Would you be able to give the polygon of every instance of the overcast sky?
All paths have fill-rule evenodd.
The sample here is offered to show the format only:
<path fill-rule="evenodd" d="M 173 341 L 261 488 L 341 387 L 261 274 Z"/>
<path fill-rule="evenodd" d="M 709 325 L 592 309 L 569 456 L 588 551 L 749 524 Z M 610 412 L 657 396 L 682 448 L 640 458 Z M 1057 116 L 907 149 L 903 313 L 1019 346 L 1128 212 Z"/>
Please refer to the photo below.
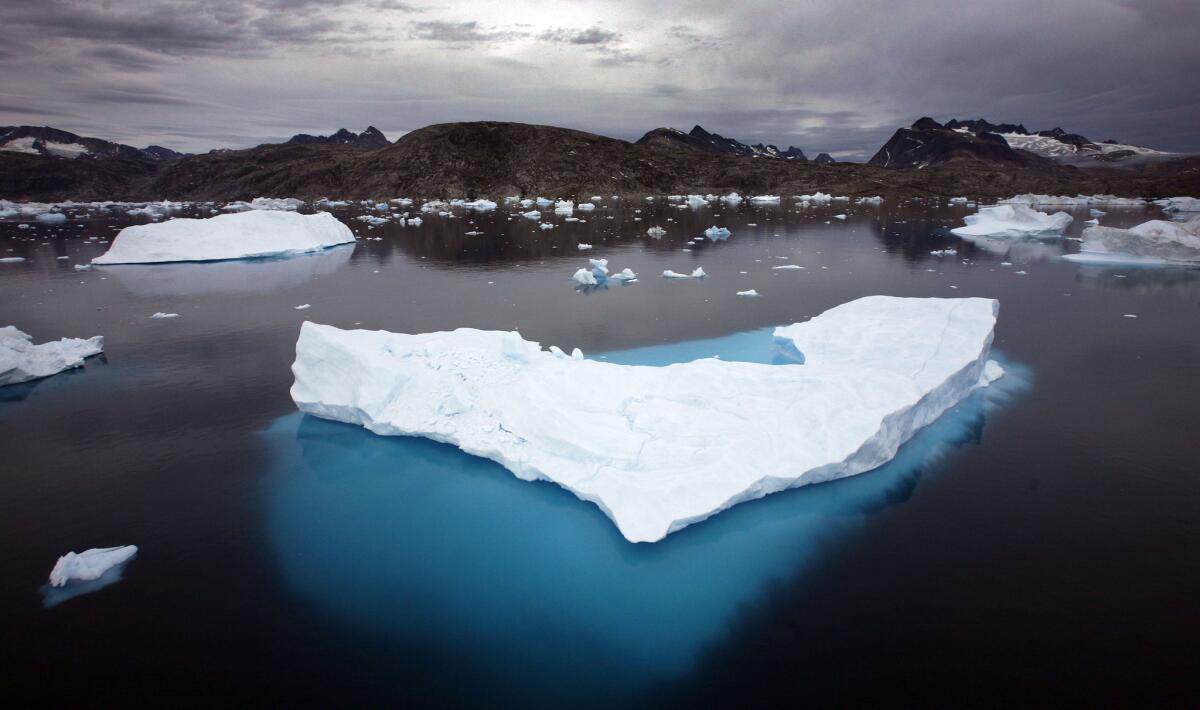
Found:
<path fill-rule="evenodd" d="M 1060 126 L 1098 140 L 1113 138 L 1169 150 L 1200 151 L 1200 0 L 796 0 L 776 3 L 693 0 L 542 2 L 503 0 L 434 3 L 417 0 L 0 0 L 0 124 L 43 124 L 141 146 L 153 143 L 190 151 L 249 146 L 302 132 L 326 134 L 344 126 L 357 131 L 374 124 L 391 139 L 430 123 L 487 119 L 560 125 L 632 140 L 655 126 L 703 127 L 748 142 L 766 142 L 860 160 L 870 156 L 896 128 L 924 115 L 1022 122 L 1031 130 Z"/>

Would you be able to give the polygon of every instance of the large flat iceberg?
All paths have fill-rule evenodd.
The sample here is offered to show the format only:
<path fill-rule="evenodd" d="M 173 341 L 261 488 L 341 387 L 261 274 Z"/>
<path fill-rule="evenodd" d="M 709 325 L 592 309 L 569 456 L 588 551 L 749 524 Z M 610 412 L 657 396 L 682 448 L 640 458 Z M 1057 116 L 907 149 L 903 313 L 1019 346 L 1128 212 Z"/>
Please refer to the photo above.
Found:
<path fill-rule="evenodd" d="M 1169 265 L 1200 266 L 1200 215 L 1184 223 L 1156 220 L 1145 222 L 1128 229 L 1100 226 L 1087 227 L 1083 232 L 1080 253 L 1063 256 L 1065 259 L 1079 263 L 1100 264 L 1111 263 L 1120 264 Z"/>
<path fill-rule="evenodd" d="M 350 229 L 327 211 L 308 215 L 284 211 L 253 210 L 201 219 L 175 219 L 165 222 L 130 226 L 121 230 L 106 253 L 92 260 L 92 264 L 120 264 L 207 261 L 278 256 L 315 252 L 337 245 L 354 242 L 354 236 Z"/>
<path fill-rule="evenodd" d="M 1035 210 L 1024 204 L 1002 204 L 996 206 L 980 208 L 976 214 L 964 217 L 965 226 L 952 229 L 951 233 L 961 237 L 1009 237 L 1013 238 L 1047 236 L 1059 236 L 1062 232 L 1073 220 L 1072 216 L 1064 212 L 1049 214 Z"/>
<path fill-rule="evenodd" d="M 32 337 L 13 326 L 0 327 L 0 387 L 47 377 L 68 369 L 83 366 L 85 358 L 100 354 L 103 350 L 104 339 L 101 335 L 86 339 L 70 338 L 34 345 Z"/>
<path fill-rule="evenodd" d="M 423 436 L 499 462 L 523 480 L 548 480 L 597 505 L 630 541 L 655 541 L 736 504 L 785 489 L 858 474 L 890 461 L 902 444 L 977 387 L 998 376 L 998 366 L 987 362 L 999 303 L 989 299 L 926 299 L 873 296 L 838 306 L 809 321 L 776 329 L 774 338 L 797 364 L 773 365 L 706 359 L 660 367 L 630 366 L 568 357 L 556 347 L 547 352 L 517 333 L 467 329 L 414 335 L 337 328 L 305 322 L 299 335 L 291 393 L 301 412 L 363 426 L 377 434 Z"/>
<path fill-rule="evenodd" d="M 49 576 L 49 584 L 53 587 L 62 587 L 72 581 L 92 581 L 98 579 L 110 570 L 126 563 L 137 554 L 138 548 L 132 545 L 117 547 L 88 549 L 81 553 L 69 552 L 58 559 Z"/>

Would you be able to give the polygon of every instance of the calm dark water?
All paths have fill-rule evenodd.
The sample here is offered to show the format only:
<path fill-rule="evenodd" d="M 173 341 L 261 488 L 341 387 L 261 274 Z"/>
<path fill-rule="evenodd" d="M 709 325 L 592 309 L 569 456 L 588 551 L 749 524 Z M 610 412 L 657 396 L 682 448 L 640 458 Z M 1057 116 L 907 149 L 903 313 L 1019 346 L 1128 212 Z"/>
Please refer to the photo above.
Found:
<path fill-rule="evenodd" d="M 0 264 L 0 325 L 13 324 L 41 339 L 104 334 L 107 353 L 79 371 L 0 391 L 2 442 L 0 686 L 20 704 L 102 702 L 469 705 L 958 704 L 1195 705 L 1199 681 L 1200 488 L 1195 431 L 1200 387 L 1200 272 L 1083 268 L 1055 259 L 1075 243 L 1021 243 L 1001 252 L 962 242 L 944 232 L 973 210 L 934 205 L 676 208 L 604 201 L 601 208 L 547 232 L 505 210 L 367 230 L 355 209 L 338 211 L 366 240 L 319 255 L 284 260 L 72 270 L 106 248 L 86 238 L 105 238 L 132 218 L 99 216 L 28 230 L 0 221 L 0 256 L 25 256 L 26 262 Z M 708 355 L 757 358 L 762 328 L 804 319 L 847 300 L 876 293 L 919 296 L 990 296 L 1002 301 L 995 345 L 1012 375 L 923 432 L 885 469 L 745 504 L 651 546 L 626 544 L 598 511 L 552 486 L 519 482 L 500 467 L 426 441 L 374 437 L 358 429 L 298 416 L 288 394 L 295 339 L 302 320 L 410 332 L 466 327 L 519 329 L 525 337 L 623 361 L 655 363 Z M 142 551 L 117 584 L 45 610 L 39 590 L 56 558 L 70 549 L 137 543 Z M 569 279 L 591 256 L 640 273 L 640 283 L 581 293 Z M 1101 222 L 1121 226 L 1159 216 L 1151 210 L 1110 211 Z M 687 244 L 714 222 L 733 230 L 728 241 Z M 690 271 L 698 265 L 710 275 L 703 281 L 662 280 L 661 270 Z M 668 227 L 662 240 L 644 235 L 653 223 Z M 155 311 L 179 312 L 178 320 L 150 320 Z"/>

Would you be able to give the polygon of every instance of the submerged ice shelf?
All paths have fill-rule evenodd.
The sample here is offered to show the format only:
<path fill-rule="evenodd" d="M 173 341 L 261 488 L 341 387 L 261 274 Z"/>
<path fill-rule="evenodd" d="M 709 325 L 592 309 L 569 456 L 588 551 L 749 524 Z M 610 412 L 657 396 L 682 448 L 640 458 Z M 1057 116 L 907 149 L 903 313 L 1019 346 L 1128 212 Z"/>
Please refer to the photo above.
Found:
<path fill-rule="evenodd" d="M 654 541 L 739 503 L 789 488 L 855 475 L 886 463 L 913 434 L 1000 372 L 988 360 L 998 303 L 988 299 L 917 299 L 874 296 L 841 305 L 807 322 L 776 329 L 775 341 L 804 365 L 777 366 L 704 359 L 660 367 L 630 366 L 570 358 L 556 348 L 547 351 L 513 333 L 471 330 L 411 335 L 304 324 L 297 345 L 292 396 L 303 413 L 364 426 L 377 434 L 423 436 L 499 462 L 523 480 L 549 480 L 597 505 L 629 541 Z"/>

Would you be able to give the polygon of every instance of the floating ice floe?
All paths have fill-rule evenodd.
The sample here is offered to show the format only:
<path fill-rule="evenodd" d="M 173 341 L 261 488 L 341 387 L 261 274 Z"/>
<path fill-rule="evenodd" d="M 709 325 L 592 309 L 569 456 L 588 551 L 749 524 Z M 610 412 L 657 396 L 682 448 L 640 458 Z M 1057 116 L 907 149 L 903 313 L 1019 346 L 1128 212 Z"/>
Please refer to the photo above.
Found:
<path fill-rule="evenodd" d="M 841 220 L 845 220 L 847 219 L 847 215 L 843 213 L 844 214 L 838 214 L 833 217 L 835 219 Z"/>
<path fill-rule="evenodd" d="M 704 231 L 704 235 L 712 241 L 727 239 L 731 234 L 730 230 L 724 227 L 718 227 L 714 225 Z"/>
<path fill-rule="evenodd" d="M 596 205 L 591 202 L 580 202 L 576 208 L 581 211 L 593 211 L 596 209 Z"/>
<path fill-rule="evenodd" d="M 303 205 L 303 201 L 297 198 L 273 198 L 259 197 L 248 202 L 242 201 L 230 202 L 220 209 L 226 212 L 243 212 L 257 210 L 280 211 L 294 211 Z"/>
<path fill-rule="evenodd" d="M 1088 264 L 1130 264 L 1200 266 L 1200 215 L 1184 223 L 1159 220 L 1152 220 L 1127 229 L 1100 226 L 1088 227 L 1083 232 L 1080 253 L 1063 256 L 1066 260 Z"/>
<path fill-rule="evenodd" d="M 180 317 L 180 314 L 176 313 L 161 312 L 157 312 L 150 316 L 151 319 L 172 319 Z"/>
<path fill-rule="evenodd" d="M 0 257 L 0 263 L 21 263 L 27 260 L 23 257 Z"/>
<path fill-rule="evenodd" d="M 805 267 L 799 265 L 791 264 L 787 264 L 785 265 L 773 266 L 771 270 L 803 270 Z"/>
<path fill-rule="evenodd" d="M 130 226 L 121 230 L 106 253 L 92 260 L 92 264 L 123 264 L 201 261 L 265 257 L 316 252 L 339 244 L 352 243 L 355 237 L 349 228 L 327 211 L 306 215 L 293 212 L 254 210 L 202 219 L 176 219 L 165 222 Z"/>
<path fill-rule="evenodd" d="M 669 269 L 662 272 L 662 276 L 665 278 L 677 279 L 698 278 L 702 278 L 707 276 L 702 267 L 697 267 L 690 275 L 679 273 Z"/>
<path fill-rule="evenodd" d="M 854 200 L 855 204 L 881 205 L 884 200 L 881 196 L 866 196 L 864 197 L 859 197 Z"/>
<path fill-rule="evenodd" d="M 573 279 L 580 284 L 586 286 L 591 286 L 598 285 L 599 281 L 591 269 L 580 268 L 573 274 Z"/>
<path fill-rule="evenodd" d="M 291 395 L 302 412 L 362 426 L 377 434 L 424 436 L 498 462 L 522 480 L 548 480 L 597 505 L 630 542 L 652 542 L 737 504 L 787 489 L 863 473 L 888 462 L 911 436 L 1003 371 L 988 359 L 998 304 L 990 299 L 923 299 L 874 296 L 843 304 L 807 322 L 775 329 L 777 346 L 798 364 L 772 365 L 704 359 L 661 367 L 629 366 L 569 357 L 556 347 L 548 351 L 514 333 L 471 330 L 410 335 L 303 324 L 298 342 Z"/>
<path fill-rule="evenodd" d="M 431 200 L 423 203 L 419 210 L 423 213 L 436 213 L 440 214 L 449 208 L 449 204 L 447 202 L 440 200 Z"/>
<path fill-rule="evenodd" d="M 627 267 L 620 272 L 610 275 L 611 279 L 627 283 L 632 282 L 637 280 L 637 274 Z"/>
<path fill-rule="evenodd" d="M 83 582 L 97 580 L 110 570 L 126 563 L 136 555 L 138 550 L 136 546 L 131 545 L 119 547 L 89 549 L 79 553 L 69 552 L 58 559 L 49 576 L 50 587 L 63 587 L 73 581 Z"/>
<path fill-rule="evenodd" d="M 87 339 L 67 338 L 35 345 L 32 341 L 32 337 L 13 326 L 0 327 L 0 387 L 47 377 L 66 370 L 82 366 L 86 358 L 100 354 L 103 350 L 104 336 L 95 336 Z"/>
<path fill-rule="evenodd" d="M 824 193 L 818 191 L 813 194 L 797 195 L 796 199 L 804 203 L 829 203 L 834 199 L 832 195 Z"/>
<path fill-rule="evenodd" d="M 576 245 L 578 250 L 591 250 L 593 245 L 585 243 L 580 243 Z"/>
<path fill-rule="evenodd" d="M 936 250 L 930 251 L 930 255 L 939 257 L 950 256 L 956 255 L 958 253 L 956 249 L 942 249 L 940 250 Z"/>
<path fill-rule="evenodd" d="M 757 195 L 755 196 L 751 196 L 749 199 L 752 204 L 776 204 L 780 202 L 780 195 Z"/>
<path fill-rule="evenodd" d="M 389 218 L 370 215 L 361 215 L 355 218 L 356 220 L 364 222 L 372 226 L 379 226 L 389 222 Z"/>
<path fill-rule="evenodd" d="M 35 219 L 39 222 L 50 224 L 58 224 L 67 221 L 67 216 L 60 212 L 47 212 L 36 215 Z"/>
<path fill-rule="evenodd" d="M 459 199 L 452 200 L 450 204 L 455 207 L 480 211 L 489 211 L 497 208 L 497 203 L 492 201 L 480 198 L 473 201 L 467 201 Z"/>
<path fill-rule="evenodd" d="M 539 228 L 543 230 L 549 230 L 555 228 L 553 223 L 544 222 L 539 224 Z"/>
<path fill-rule="evenodd" d="M 729 205 L 736 205 L 741 203 L 743 199 L 737 192 L 732 192 L 721 197 L 720 200 Z"/>
<path fill-rule="evenodd" d="M 538 210 L 531 210 L 520 214 L 523 217 L 532 220 L 540 220 L 541 214 Z"/>
<path fill-rule="evenodd" d="M 1177 197 L 1158 199 L 1153 201 L 1154 204 L 1162 208 L 1164 212 L 1172 213 L 1177 212 L 1200 212 L 1200 199 L 1192 197 L 1179 196 Z"/>
<path fill-rule="evenodd" d="M 980 208 L 976 214 L 965 217 L 966 226 L 949 230 L 954 234 L 961 237 L 1007 237 L 1012 238 L 1061 236 L 1062 231 L 1073 222 L 1072 216 L 1064 212 L 1058 212 L 1052 215 L 1037 211 L 1024 204 L 1003 204 L 995 206 Z"/>
<path fill-rule="evenodd" d="M 1055 206 L 1086 207 L 1097 205 L 1113 207 L 1140 207 L 1146 205 L 1146 200 L 1139 198 L 1126 198 L 1109 195 L 1075 196 L 1034 194 L 1027 193 L 999 201 L 1000 204 L 1046 205 Z"/>
<path fill-rule="evenodd" d="M 757 297 L 760 295 L 754 288 L 749 290 L 736 292 L 736 296 L 751 297 Z"/>
<path fill-rule="evenodd" d="M 646 230 L 646 234 L 651 237 L 655 238 L 659 238 L 666 235 L 666 229 L 659 226 L 652 226 Z"/>
<path fill-rule="evenodd" d="M 554 212 L 558 214 L 569 214 L 573 212 L 574 208 L 574 202 L 569 200 L 563 200 L 554 202 Z"/>

